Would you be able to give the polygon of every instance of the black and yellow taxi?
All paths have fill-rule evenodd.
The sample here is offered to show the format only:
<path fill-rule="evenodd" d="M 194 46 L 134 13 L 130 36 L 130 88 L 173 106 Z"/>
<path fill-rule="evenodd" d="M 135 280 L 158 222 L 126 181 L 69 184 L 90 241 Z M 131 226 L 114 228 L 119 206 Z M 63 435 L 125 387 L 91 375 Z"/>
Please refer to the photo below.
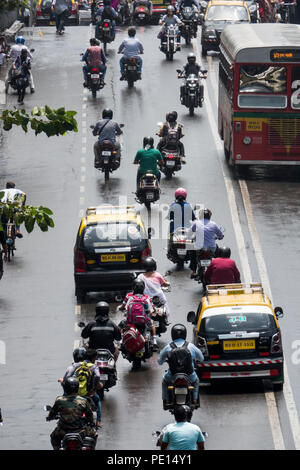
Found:
<path fill-rule="evenodd" d="M 196 312 L 188 312 L 187 320 L 194 324 L 193 337 L 193 342 L 202 352 L 204 356 L 204 362 L 197 364 L 197 372 L 201 383 L 210 383 L 222 379 L 271 379 L 275 390 L 281 390 L 284 382 L 284 362 L 281 332 L 279 327 L 278 320 L 283 314 L 282 307 L 273 308 L 270 300 L 264 292 L 262 285 L 258 283 L 250 284 L 213 285 L 207 286 L 206 294 L 202 299 Z"/>
<path fill-rule="evenodd" d="M 238 0 L 210 0 L 208 3 L 204 14 L 200 15 L 202 24 L 201 38 L 202 52 L 202 56 L 206 57 L 208 50 L 219 51 L 220 37 L 223 30 L 228 24 L 245 23 L 250 23 L 251 19 L 249 9 L 246 1 Z"/>
<path fill-rule="evenodd" d="M 74 251 L 74 264 L 75 294 L 78 301 L 82 302 L 87 292 L 113 292 L 124 293 L 131 289 L 133 281 L 137 275 L 144 271 L 143 262 L 151 253 L 151 246 L 149 241 L 151 230 L 146 231 L 140 215 L 134 206 L 100 206 L 87 208 L 85 217 L 82 218 L 77 235 Z"/>

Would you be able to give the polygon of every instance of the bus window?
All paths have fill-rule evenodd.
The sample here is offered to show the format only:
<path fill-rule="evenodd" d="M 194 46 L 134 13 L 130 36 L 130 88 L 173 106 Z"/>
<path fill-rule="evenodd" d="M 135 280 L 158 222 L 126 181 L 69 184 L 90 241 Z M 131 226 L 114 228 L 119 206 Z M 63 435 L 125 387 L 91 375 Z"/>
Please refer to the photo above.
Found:
<path fill-rule="evenodd" d="M 294 109 L 299 109 L 300 107 L 300 67 L 298 66 L 294 66 L 292 70 L 292 88 L 291 93 L 292 91 L 291 98 L 291 107 Z"/>
<path fill-rule="evenodd" d="M 286 93 L 286 68 L 282 66 L 256 65 L 245 65 L 240 67 L 240 74 L 239 89 L 240 93 L 268 93 L 272 94 L 277 93 Z"/>

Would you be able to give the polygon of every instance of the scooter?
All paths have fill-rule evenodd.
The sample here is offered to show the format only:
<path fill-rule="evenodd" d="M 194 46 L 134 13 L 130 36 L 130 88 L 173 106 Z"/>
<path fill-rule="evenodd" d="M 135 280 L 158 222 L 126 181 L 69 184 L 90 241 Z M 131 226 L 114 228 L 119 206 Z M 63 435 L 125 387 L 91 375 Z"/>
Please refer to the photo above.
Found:
<path fill-rule="evenodd" d="M 181 103 L 189 109 L 189 115 L 192 116 L 194 115 L 194 109 L 198 107 L 202 107 L 204 99 L 204 88 L 201 82 L 201 79 L 207 79 L 207 70 L 203 71 L 202 76 L 198 78 L 195 74 L 191 74 L 187 77 L 182 77 L 181 74 L 182 71 L 178 69 L 177 71 L 178 75 L 178 78 L 184 78 L 184 84 L 181 90 L 180 97 Z"/>
<path fill-rule="evenodd" d="M 159 200 L 161 191 L 159 185 L 158 179 L 154 173 L 149 171 L 144 175 L 142 176 L 139 182 L 136 193 L 136 201 L 141 204 L 145 204 L 146 207 L 149 211 L 151 208 L 151 204 Z"/>
<path fill-rule="evenodd" d="M 151 316 L 152 319 L 156 328 L 156 335 L 160 337 L 161 335 L 167 331 L 167 326 L 169 325 L 166 310 L 166 306 L 163 304 L 158 296 L 154 296 L 152 300 L 153 308 L 154 306 L 155 311 Z"/>
<path fill-rule="evenodd" d="M 108 391 L 112 387 L 116 385 L 117 381 L 117 377 L 116 362 L 113 355 L 109 350 L 105 349 L 97 349 L 97 358 L 95 362 L 99 370 L 100 376 L 100 382 L 102 382 L 103 386 L 98 393 L 101 400 L 103 400 L 104 396 L 104 391 Z"/>
<path fill-rule="evenodd" d="M 188 238 L 187 234 L 188 230 L 183 227 L 178 227 L 174 232 L 169 242 L 167 258 L 177 265 L 179 269 L 184 269 L 184 263 L 190 261 L 190 251 L 192 247 L 192 242 Z"/>
<path fill-rule="evenodd" d="M 111 173 L 119 168 L 120 164 L 120 155 L 118 159 L 118 157 L 116 148 L 112 142 L 108 140 L 104 140 L 99 146 L 99 159 L 95 155 L 94 164 L 94 168 L 103 172 L 105 176 L 105 181 L 108 181 Z M 120 124 L 120 128 L 124 128 L 124 124 Z M 90 127 L 92 130 L 96 127 L 92 125 Z"/>
<path fill-rule="evenodd" d="M 140 25 L 149 24 L 151 20 L 150 9 L 149 11 L 148 2 L 145 0 L 137 0 L 136 2 L 135 9 L 133 13 L 133 20 L 138 24 Z"/>

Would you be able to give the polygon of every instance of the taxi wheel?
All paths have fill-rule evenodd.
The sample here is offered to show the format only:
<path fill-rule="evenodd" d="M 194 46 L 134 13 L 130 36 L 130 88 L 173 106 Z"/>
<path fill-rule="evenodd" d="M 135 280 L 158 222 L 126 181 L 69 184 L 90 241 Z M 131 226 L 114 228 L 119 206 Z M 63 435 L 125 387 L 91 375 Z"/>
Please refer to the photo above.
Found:
<path fill-rule="evenodd" d="M 76 293 L 75 294 L 77 299 L 77 303 L 79 304 L 84 303 L 85 297 L 85 293 L 82 291 L 78 289 L 76 289 Z"/>
<path fill-rule="evenodd" d="M 273 384 L 273 388 L 274 392 L 279 392 L 283 390 L 283 382 L 279 383 L 275 383 Z"/>

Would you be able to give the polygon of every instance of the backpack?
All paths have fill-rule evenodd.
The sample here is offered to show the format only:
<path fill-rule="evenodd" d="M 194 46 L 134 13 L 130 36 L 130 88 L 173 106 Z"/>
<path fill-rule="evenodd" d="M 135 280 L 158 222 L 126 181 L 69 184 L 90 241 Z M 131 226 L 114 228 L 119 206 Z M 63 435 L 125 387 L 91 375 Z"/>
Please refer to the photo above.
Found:
<path fill-rule="evenodd" d="M 185 341 L 181 347 L 177 347 L 174 342 L 170 343 L 171 351 L 169 351 L 167 360 L 171 374 L 174 375 L 180 373 L 184 373 L 188 375 L 192 374 L 194 372 L 193 361 L 191 353 L 187 347 L 189 343 Z"/>
<path fill-rule="evenodd" d="M 84 397 L 87 395 L 91 388 L 92 380 L 93 373 L 91 369 L 92 363 L 83 361 L 80 364 L 75 370 L 73 374 L 73 376 L 77 378 L 79 382 L 79 386 L 78 395 Z"/>
<path fill-rule="evenodd" d="M 146 322 L 146 318 L 145 307 L 144 305 L 147 299 L 147 296 L 143 295 L 136 294 L 131 297 L 131 300 L 127 308 L 127 323 L 131 325 L 144 325 Z"/>
<path fill-rule="evenodd" d="M 123 334 L 122 341 L 124 347 L 129 353 L 134 354 L 141 350 L 145 345 L 145 339 L 143 335 L 133 326 L 128 326 L 125 330 Z"/>

